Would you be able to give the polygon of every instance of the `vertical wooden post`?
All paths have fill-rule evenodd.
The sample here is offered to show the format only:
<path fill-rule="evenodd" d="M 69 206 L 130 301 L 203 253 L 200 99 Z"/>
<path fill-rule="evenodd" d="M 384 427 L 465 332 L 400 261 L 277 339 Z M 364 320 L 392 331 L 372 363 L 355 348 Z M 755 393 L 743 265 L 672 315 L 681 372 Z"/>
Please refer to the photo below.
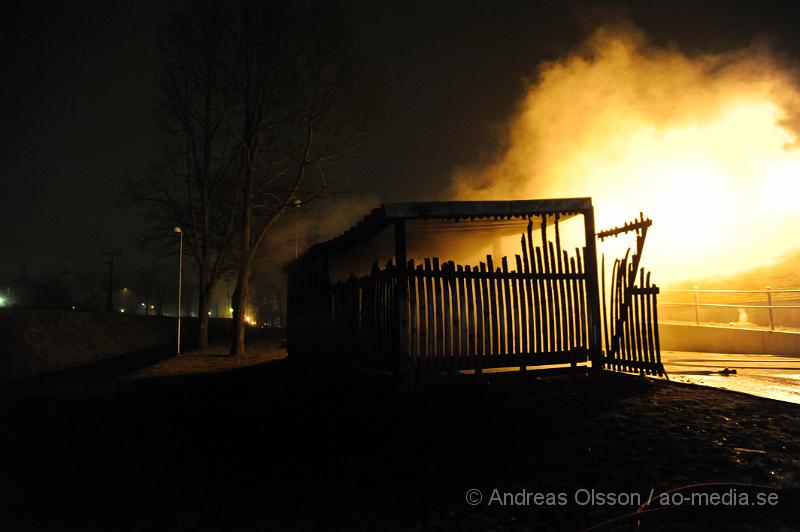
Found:
<path fill-rule="evenodd" d="M 420 355 L 418 327 L 417 322 L 418 309 L 416 280 L 414 275 L 415 269 L 413 258 L 407 262 L 407 278 L 409 282 L 409 293 L 410 297 L 409 301 L 410 319 L 410 356 L 412 359 L 412 363 L 416 363 Z"/>
<path fill-rule="evenodd" d="M 476 342 L 477 330 L 480 319 L 475 317 L 478 313 L 477 309 L 480 303 L 479 290 L 477 290 L 478 285 L 474 281 L 475 277 L 473 276 L 471 267 L 468 265 L 464 267 L 465 273 L 465 289 L 467 304 L 467 333 L 468 353 L 470 357 L 470 362 L 476 370 L 478 367 L 478 359 L 479 349 Z M 473 295 L 473 285 L 476 289 L 476 293 Z"/>
<path fill-rule="evenodd" d="M 605 289 L 606 284 L 605 281 L 605 258 L 603 253 L 602 255 L 601 264 L 600 268 L 601 274 L 601 287 L 602 291 L 601 296 L 602 310 L 603 328 L 604 346 L 606 354 L 610 353 L 607 308 L 608 306 Z"/>
<path fill-rule="evenodd" d="M 434 296 L 435 314 L 435 327 L 436 333 L 434 345 L 436 356 L 436 369 L 440 371 L 444 369 L 444 336 L 445 338 L 443 311 L 444 304 L 443 289 L 443 274 L 439 258 L 434 256 L 432 259 L 432 280 Z"/>
<path fill-rule="evenodd" d="M 469 343 L 467 337 L 468 331 L 467 322 L 468 316 L 467 312 L 468 304 L 466 300 L 465 282 L 471 281 L 464 276 L 464 269 L 462 265 L 457 265 L 457 286 L 459 302 L 459 349 L 458 353 L 460 361 L 460 369 L 464 368 L 471 353 L 469 349 Z M 469 305 L 471 309 L 472 299 L 470 296 Z"/>
<path fill-rule="evenodd" d="M 493 275 L 495 271 L 492 255 L 487 255 L 486 269 L 489 274 L 486 279 L 482 279 L 481 283 L 488 283 L 489 313 L 490 318 L 486 323 L 486 333 L 487 345 L 491 345 L 491 354 L 498 355 L 502 353 L 503 336 L 501 333 L 500 324 L 502 320 L 500 316 L 500 311 L 502 311 L 502 300 L 498 308 L 498 298 L 503 297 L 497 291 L 502 289 L 501 284 L 496 282 L 496 277 Z M 489 323 L 491 323 L 491 342 L 490 340 Z M 488 350 L 486 354 L 490 354 Z"/>
<path fill-rule="evenodd" d="M 490 312 L 491 302 L 489 298 L 487 267 L 486 263 L 480 262 L 479 265 L 480 270 L 478 276 L 479 284 L 476 283 L 476 291 L 479 289 L 482 303 L 482 328 L 478 327 L 478 344 L 483 346 L 479 348 L 482 356 L 482 362 L 480 368 L 484 367 L 483 361 L 488 361 L 488 356 L 492 354 L 490 343 L 491 343 Z"/>
<path fill-rule="evenodd" d="M 408 317 L 409 285 L 407 275 L 406 249 L 407 251 L 405 220 L 397 220 L 394 227 L 395 237 L 395 263 L 397 267 L 397 287 L 393 320 L 393 334 L 394 338 L 396 371 L 396 385 L 401 392 L 413 392 L 413 368 L 409 357 L 408 332 Z"/>
<path fill-rule="evenodd" d="M 514 306 L 517 318 L 516 325 L 517 337 L 517 352 L 520 354 L 520 358 L 524 360 L 527 354 L 531 353 L 528 343 L 528 321 L 529 307 L 526 307 L 526 301 L 529 302 L 529 298 L 526 300 L 525 288 L 528 282 L 524 278 L 524 274 L 528 268 L 523 268 L 523 263 L 520 255 L 516 254 L 515 257 L 517 275 L 514 280 Z M 526 371 L 526 366 L 523 361 L 520 366 L 520 371 Z M 527 254 L 525 263 L 527 263 Z"/>
<path fill-rule="evenodd" d="M 427 338 L 426 355 L 427 353 L 426 364 L 428 370 L 435 369 L 436 365 L 436 339 L 437 341 L 435 322 L 436 309 L 435 302 L 432 263 L 431 259 L 427 257 L 424 260 L 424 266 L 427 320 L 426 326 Z"/>
<path fill-rule="evenodd" d="M 587 309 L 589 344 L 589 348 L 593 371 L 601 370 L 603 366 L 600 329 L 601 325 L 600 314 L 597 257 L 595 234 L 595 225 L 593 207 L 583 212 L 584 219 L 585 239 L 586 246 L 584 256 L 585 270 L 587 286 Z"/>
<path fill-rule="evenodd" d="M 413 367 L 415 374 L 415 378 L 419 379 L 420 375 L 424 373 L 429 369 L 430 355 L 430 350 L 428 346 L 428 318 L 427 299 L 425 287 L 425 283 L 424 266 L 421 264 L 416 266 L 414 277 L 417 291 L 418 320 L 419 342 L 419 349 Z"/>
<path fill-rule="evenodd" d="M 505 334 L 506 344 L 504 354 L 510 355 L 516 353 L 515 344 L 516 346 L 514 325 L 516 312 L 512 310 L 512 305 L 516 306 L 516 302 L 512 298 L 512 285 L 509 278 L 509 271 L 507 257 L 503 256 L 501 260 L 502 276 L 502 291 L 504 295 L 505 317 L 504 323 L 501 319 L 501 327 L 505 328 Z M 498 279 L 498 289 L 501 285 Z M 501 316 L 504 314 L 501 311 Z"/>

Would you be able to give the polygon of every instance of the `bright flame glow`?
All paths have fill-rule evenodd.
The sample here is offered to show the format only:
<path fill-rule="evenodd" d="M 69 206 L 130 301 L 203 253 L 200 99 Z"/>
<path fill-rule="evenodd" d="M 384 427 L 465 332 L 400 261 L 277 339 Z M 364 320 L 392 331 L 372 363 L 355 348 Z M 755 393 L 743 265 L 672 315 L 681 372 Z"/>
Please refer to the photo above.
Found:
<path fill-rule="evenodd" d="M 766 51 L 753 48 L 725 55 L 690 57 L 675 50 L 654 48 L 637 31 L 601 29 L 578 51 L 563 60 L 542 65 L 511 126 L 507 150 L 488 168 L 459 170 L 454 179 L 455 194 L 464 199 L 593 196 L 598 231 L 637 217 L 640 210 L 654 220 L 643 257 L 660 282 L 730 273 L 768 262 L 800 246 L 795 229 L 800 218 L 800 154 L 795 147 L 797 137 L 791 125 L 800 112 L 800 95 L 792 79 Z"/>

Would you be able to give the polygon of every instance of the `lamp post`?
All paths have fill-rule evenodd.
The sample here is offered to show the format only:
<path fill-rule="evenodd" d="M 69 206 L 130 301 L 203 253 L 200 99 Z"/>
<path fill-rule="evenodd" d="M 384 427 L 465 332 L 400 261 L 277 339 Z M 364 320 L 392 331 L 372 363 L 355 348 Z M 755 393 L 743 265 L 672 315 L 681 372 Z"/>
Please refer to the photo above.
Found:
<path fill-rule="evenodd" d="M 180 341 L 181 335 L 181 300 L 182 278 L 182 248 L 183 232 L 181 226 L 175 226 L 173 231 L 180 234 L 179 261 L 179 281 L 178 292 L 177 315 L 177 355 L 181 356 L 181 345 Z"/>
<path fill-rule="evenodd" d="M 296 209 L 299 209 L 302 203 L 299 199 L 295 199 L 293 204 L 295 208 L 294 223 L 294 227 L 295 253 L 295 258 L 299 257 L 298 256 L 298 215 L 299 211 Z"/>

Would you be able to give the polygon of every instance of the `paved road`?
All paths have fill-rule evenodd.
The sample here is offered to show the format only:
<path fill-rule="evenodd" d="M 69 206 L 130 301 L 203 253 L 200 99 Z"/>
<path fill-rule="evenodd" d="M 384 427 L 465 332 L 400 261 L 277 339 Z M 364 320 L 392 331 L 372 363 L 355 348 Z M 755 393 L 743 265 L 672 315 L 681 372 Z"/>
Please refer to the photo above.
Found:
<path fill-rule="evenodd" d="M 698 384 L 747 393 L 758 396 L 800 404 L 800 357 L 792 357 L 758 354 L 726 354 L 666 351 L 662 353 L 662 359 L 671 380 Z M 736 373 L 724 374 L 726 368 L 730 370 L 736 370 Z"/>

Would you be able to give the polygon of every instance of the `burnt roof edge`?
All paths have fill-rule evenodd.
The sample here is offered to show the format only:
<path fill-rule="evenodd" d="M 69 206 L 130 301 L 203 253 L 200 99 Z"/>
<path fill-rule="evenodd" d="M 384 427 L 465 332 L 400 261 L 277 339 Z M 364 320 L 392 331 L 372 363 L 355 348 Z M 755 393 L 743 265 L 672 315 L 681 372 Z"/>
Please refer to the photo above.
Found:
<path fill-rule="evenodd" d="M 315 258 L 324 252 L 340 251 L 369 239 L 396 221 L 419 219 L 467 220 L 480 219 L 503 219 L 525 217 L 547 214 L 581 213 L 592 209 L 591 197 L 519 200 L 453 201 L 386 203 L 374 209 L 355 225 L 336 237 L 316 244 L 307 249 L 302 255 L 286 264 L 282 269 L 286 271 L 299 263 Z"/>
<path fill-rule="evenodd" d="M 567 213 L 584 211 L 592 207 L 591 197 L 578 198 L 520 200 L 462 201 L 417 202 L 403 203 L 387 203 L 382 206 L 387 218 L 392 220 L 405 219 L 450 219 L 454 220 L 467 219 L 524 217 L 541 214 Z"/>

